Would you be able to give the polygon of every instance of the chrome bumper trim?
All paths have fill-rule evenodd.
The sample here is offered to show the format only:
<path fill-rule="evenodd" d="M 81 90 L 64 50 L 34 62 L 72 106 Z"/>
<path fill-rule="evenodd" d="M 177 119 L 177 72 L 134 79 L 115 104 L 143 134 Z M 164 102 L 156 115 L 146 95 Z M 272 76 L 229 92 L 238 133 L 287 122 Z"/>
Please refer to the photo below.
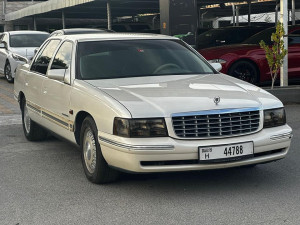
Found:
<path fill-rule="evenodd" d="M 286 139 L 287 138 L 291 139 L 293 137 L 292 132 L 287 132 L 289 133 L 285 133 L 276 135 L 273 135 L 269 138 L 272 140 Z"/>
<path fill-rule="evenodd" d="M 174 150 L 175 147 L 171 145 L 130 145 L 121 143 L 104 138 L 100 136 L 99 137 L 99 141 L 122 148 L 130 150 L 139 151 L 159 150 Z"/>

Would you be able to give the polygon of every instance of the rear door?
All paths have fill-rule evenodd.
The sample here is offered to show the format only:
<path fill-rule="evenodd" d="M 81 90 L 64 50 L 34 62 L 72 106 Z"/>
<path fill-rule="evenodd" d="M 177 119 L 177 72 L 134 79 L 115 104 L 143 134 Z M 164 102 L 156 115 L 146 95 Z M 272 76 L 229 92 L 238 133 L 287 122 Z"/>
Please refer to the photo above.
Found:
<path fill-rule="evenodd" d="M 300 35 L 296 35 L 294 36 L 290 36 L 289 39 L 288 58 L 288 73 L 289 79 L 300 79 Z"/>
<path fill-rule="evenodd" d="M 42 86 L 43 82 L 46 78 L 46 73 L 51 59 L 61 40 L 50 40 L 45 44 L 37 54 L 31 66 L 30 70 L 26 72 L 25 79 L 25 91 L 24 89 L 25 94 L 26 102 L 28 106 L 30 117 L 35 121 L 43 124 L 41 116 L 41 110 L 42 110 L 41 106 L 43 101 L 41 97 L 42 93 Z"/>

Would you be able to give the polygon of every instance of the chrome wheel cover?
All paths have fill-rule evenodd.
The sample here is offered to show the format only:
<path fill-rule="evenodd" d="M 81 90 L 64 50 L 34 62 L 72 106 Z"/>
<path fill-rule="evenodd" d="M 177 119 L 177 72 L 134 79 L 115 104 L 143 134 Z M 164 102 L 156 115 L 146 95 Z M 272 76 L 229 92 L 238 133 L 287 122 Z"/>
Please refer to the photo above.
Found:
<path fill-rule="evenodd" d="M 27 104 L 25 104 L 24 109 L 24 119 L 23 117 L 24 125 L 25 129 L 27 133 L 30 133 L 31 120 L 29 116 L 28 111 Z"/>
<path fill-rule="evenodd" d="M 12 78 L 11 68 L 10 64 L 6 64 L 8 65 L 5 67 L 5 77 L 8 79 L 6 80 L 11 80 Z"/>
<path fill-rule="evenodd" d="M 83 149 L 84 161 L 87 169 L 91 174 L 95 172 L 96 166 L 96 145 L 95 138 L 91 129 L 92 128 L 87 128 L 85 131 L 83 141 Z"/>

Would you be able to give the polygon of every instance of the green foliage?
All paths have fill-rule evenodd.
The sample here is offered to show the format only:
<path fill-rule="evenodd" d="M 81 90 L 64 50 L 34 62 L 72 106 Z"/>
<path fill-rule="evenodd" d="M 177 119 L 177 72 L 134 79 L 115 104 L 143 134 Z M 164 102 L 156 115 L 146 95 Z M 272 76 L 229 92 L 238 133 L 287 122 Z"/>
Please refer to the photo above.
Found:
<path fill-rule="evenodd" d="M 276 32 L 272 34 L 271 39 L 273 43 L 273 44 L 269 46 L 262 40 L 260 43 L 260 47 L 264 49 L 268 63 L 272 79 L 272 90 L 274 86 L 274 82 L 275 82 L 281 66 L 282 66 L 284 58 L 287 54 L 287 50 L 285 49 L 284 48 L 284 44 L 283 37 L 285 34 L 284 28 L 282 23 L 278 22 L 276 28 Z"/>

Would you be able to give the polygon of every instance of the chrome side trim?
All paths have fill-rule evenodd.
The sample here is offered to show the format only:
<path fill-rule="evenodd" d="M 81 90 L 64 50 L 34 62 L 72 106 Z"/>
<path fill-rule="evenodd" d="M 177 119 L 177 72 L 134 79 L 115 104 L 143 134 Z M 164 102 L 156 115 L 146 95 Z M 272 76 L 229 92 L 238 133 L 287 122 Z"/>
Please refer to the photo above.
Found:
<path fill-rule="evenodd" d="M 107 139 L 100 136 L 98 137 L 100 142 L 104 142 L 111 145 L 129 150 L 140 151 L 158 150 L 174 150 L 175 147 L 171 145 L 131 145 L 125 144 L 118 142 Z"/>
<path fill-rule="evenodd" d="M 68 120 L 60 116 L 45 109 L 29 101 L 26 101 L 28 108 L 37 113 L 43 118 L 44 118 L 72 132 L 74 132 L 74 122 L 70 120 Z"/>
<path fill-rule="evenodd" d="M 233 113 L 242 112 L 255 111 L 259 111 L 262 109 L 258 107 L 253 107 L 255 108 L 245 108 L 231 109 L 227 109 L 209 110 L 199 111 L 180 113 L 175 113 L 171 115 L 171 117 L 186 116 L 194 116 L 203 115 L 218 114 Z"/>
<path fill-rule="evenodd" d="M 38 113 L 42 113 L 40 112 L 42 111 L 32 105 L 31 104 L 27 104 L 27 107 Z"/>
<path fill-rule="evenodd" d="M 276 135 L 272 135 L 270 138 L 271 140 L 275 140 L 286 139 L 286 138 L 291 139 L 293 137 L 292 132 L 287 132 L 289 133 L 285 133 Z"/>

